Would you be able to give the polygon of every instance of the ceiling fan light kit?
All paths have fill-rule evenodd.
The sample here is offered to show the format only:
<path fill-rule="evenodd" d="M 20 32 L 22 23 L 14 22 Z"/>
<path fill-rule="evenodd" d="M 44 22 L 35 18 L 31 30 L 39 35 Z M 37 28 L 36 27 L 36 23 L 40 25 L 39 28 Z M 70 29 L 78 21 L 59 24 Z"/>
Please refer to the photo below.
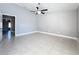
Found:
<path fill-rule="evenodd" d="M 41 14 L 41 11 L 37 11 L 38 14 Z"/>

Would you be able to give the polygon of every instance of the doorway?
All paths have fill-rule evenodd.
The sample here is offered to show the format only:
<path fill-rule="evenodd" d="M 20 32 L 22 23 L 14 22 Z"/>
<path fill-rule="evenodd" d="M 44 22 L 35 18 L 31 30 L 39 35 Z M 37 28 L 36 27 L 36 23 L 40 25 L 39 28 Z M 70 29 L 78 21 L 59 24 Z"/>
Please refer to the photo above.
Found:
<path fill-rule="evenodd" d="M 12 39 L 10 38 L 15 37 L 15 16 L 3 15 L 2 16 L 2 26 L 3 24 L 2 28 L 3 26 L 2 31 L 2 35 L 4 39 L 8 38 L 6 39 Z"/>

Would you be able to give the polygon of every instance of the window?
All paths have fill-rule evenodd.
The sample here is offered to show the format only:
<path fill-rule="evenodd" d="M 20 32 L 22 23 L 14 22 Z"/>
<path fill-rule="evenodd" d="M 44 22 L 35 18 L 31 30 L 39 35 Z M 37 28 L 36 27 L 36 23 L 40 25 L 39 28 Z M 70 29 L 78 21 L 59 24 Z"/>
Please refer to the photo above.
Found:
<path fill-rule="evenodd" d="M 9 22 L 8 27 L 11 28 L 11 22 Z"/>

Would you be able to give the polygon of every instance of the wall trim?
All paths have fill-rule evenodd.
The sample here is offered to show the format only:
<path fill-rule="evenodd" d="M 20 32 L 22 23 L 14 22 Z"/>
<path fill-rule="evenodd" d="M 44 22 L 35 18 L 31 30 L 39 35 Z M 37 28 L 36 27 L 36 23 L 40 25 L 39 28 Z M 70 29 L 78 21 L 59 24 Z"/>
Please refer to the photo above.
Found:
<path fill-rule="evenodd" d="M 54 36 L 62 37 L 71 39 L 78 40 L 78 38 L 76 37 L 72 37 L 64 35 L 52 33 L 39 31 L 37 32 L 41 33 L 46 34 Z"/>
<path fill-rule="evenodd" d="M 20 34 L 16 34 L 16 36 L 20 36 L 27 35 L 35 33 L 41 33 L 54 36 L 62 37 L 71 39 L 78 40 L 78 38 L 76 37 L 72 37 L 64 35 L 52 33 L 40 31 L 34 31 L 32 32 L 24 33 Z"/>
<path fill-rule="evenodd" d="M 37 32 L 38 31 L 34 31 L 32 32 L 25 33 L 17 34 L 16 35 L 16 36 L 20 36 L 32 34 Z"/>

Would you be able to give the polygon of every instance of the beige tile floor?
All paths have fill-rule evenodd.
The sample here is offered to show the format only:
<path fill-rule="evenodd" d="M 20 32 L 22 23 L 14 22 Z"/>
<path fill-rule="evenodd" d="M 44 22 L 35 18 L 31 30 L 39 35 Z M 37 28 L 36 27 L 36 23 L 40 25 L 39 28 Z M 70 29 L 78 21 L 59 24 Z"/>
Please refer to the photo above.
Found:
<path fill-rule="evenodd" d="M 32 34 L 18 37 L 14 38 L 16 39 L 9 40 L 11 39 L 7 40 L 9 39 L 4 39 L 4 40 L 0 42 L 0 53 L 1 55 L 5 54 L 10 55 L 18 55 L 16 54 L 21 55 L 25 55 L 23 54 L 28 55 L 78 55 L 79 53 L 79 45 L 77 41 L 72 39 L 63 38 L 54 36 L 51 36 L 39 33 L 36 33 Z"/>

